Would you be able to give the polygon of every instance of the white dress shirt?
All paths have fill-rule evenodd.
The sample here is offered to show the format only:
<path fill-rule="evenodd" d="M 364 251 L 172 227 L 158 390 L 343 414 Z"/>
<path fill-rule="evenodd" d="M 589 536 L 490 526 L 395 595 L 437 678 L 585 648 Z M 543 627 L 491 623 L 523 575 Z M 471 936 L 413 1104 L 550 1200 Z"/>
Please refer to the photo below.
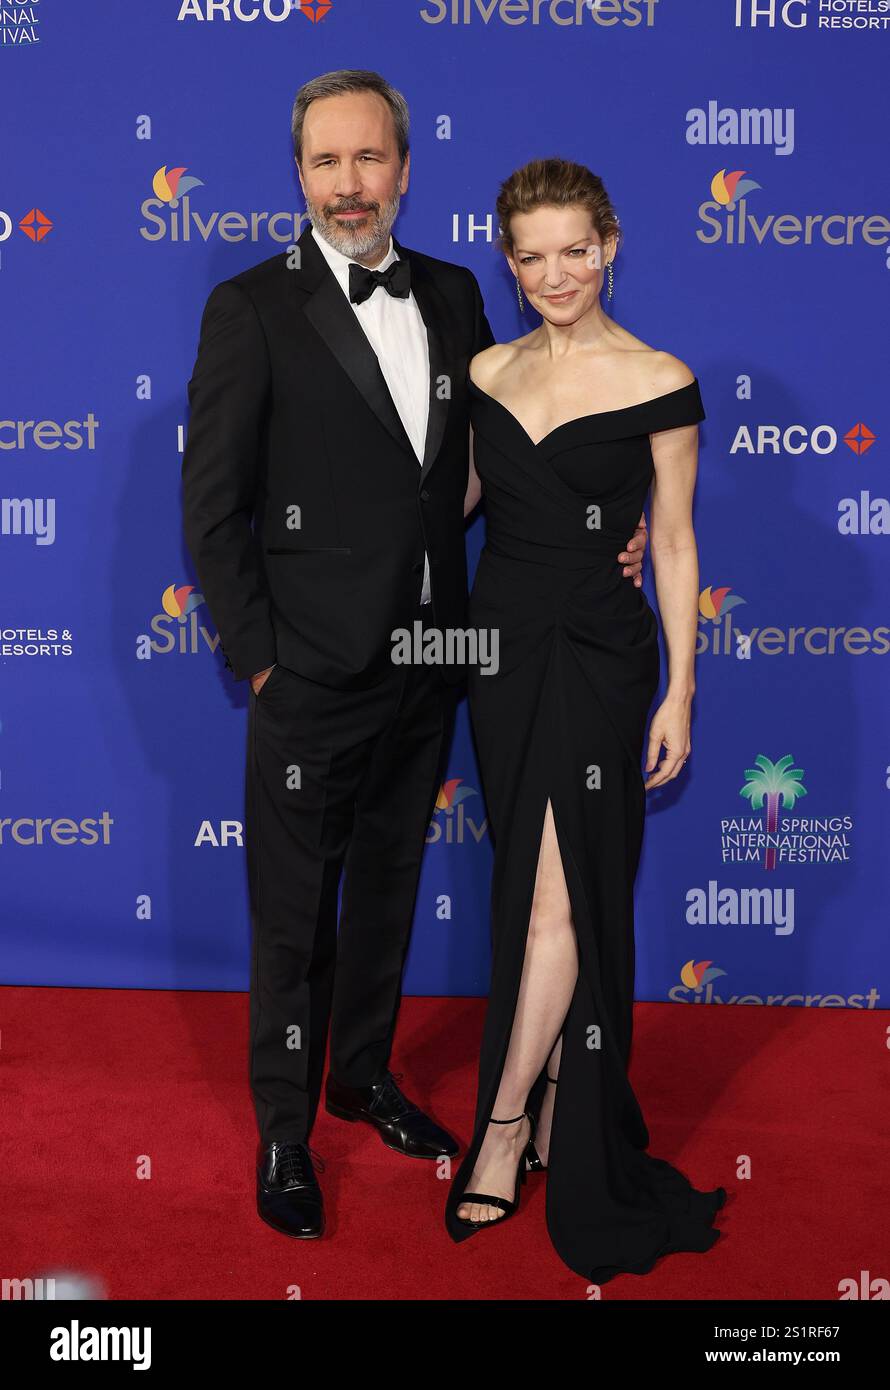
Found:
<path fill-rule="evenodd" d="M 413 292 L 404 300 L 391 295 L 381 286 L 359 305 L 349 300 L 349 264 L 354 260 L 329 244 L 313 225 L 312 234 L 325 257 L 378 358 L 382 373 L 420 465 L 423 461 L 429 409 L 430 372 L 428 339 L 425 325 Z M 421 603 L 430 602 L 429 559 L 425 552 Z M 383 270 L 399 258 L 390 237 L 388 251 L 380 262 L 369 269 Z"/>

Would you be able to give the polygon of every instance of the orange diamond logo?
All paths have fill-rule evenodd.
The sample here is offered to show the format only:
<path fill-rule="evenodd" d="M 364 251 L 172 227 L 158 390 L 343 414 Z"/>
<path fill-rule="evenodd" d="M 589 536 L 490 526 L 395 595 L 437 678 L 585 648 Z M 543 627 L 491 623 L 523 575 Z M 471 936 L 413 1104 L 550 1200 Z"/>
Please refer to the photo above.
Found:
<path fill-rule="evenodd" d="M 20 222 L 18 227 L 34 242 L 42 241 L 53 226 L 52 221 L 35 206 Z"/>
<path fill-rule="evenodd" d="M 331 0 L 297 0 L 297 5 L 301 13 L 305 15 L 311 22 L 315 23 L 319 22 L 325 17 L 332 7 Z"/>
<path fill-rule="evenodd" d="M 854 427 L 845 434 L 844 441 L 851 449 L 855 453 L 860 456 L 866 452 L 876 440 L 874 433 L 862 422 L 858 422 Z"/>

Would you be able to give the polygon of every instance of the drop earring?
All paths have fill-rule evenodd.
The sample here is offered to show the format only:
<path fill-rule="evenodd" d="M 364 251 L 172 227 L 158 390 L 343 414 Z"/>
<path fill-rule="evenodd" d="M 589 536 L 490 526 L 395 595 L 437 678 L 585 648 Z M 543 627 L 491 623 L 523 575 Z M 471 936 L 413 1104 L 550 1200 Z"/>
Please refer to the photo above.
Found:
<path fill-rule="evenodd" d="M 614 280 L 613 261 L 610 261 L 607 266 L 608 276 L 608 300 L 611 301 L 613 296 Z"/>
<path fill-rule="evenodd" d="M 518 275 L 516 277 L 516 284 L 518 300 L 520 312 L 524 312 L 524 301 L 522 293 Z"/>

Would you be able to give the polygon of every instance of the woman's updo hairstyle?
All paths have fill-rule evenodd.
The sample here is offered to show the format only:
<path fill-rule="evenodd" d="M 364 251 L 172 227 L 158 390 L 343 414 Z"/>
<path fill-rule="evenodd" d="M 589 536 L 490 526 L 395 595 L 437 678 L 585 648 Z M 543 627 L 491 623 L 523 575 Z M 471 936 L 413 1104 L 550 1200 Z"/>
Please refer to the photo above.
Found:
<path fill-rule="evenodd" d="M 502 184 L 496 201 L 499 229 L 496 246 L 512 257 L 514 244 L 510 229 L 512 216 L 521 213 L 527 213 L 541 206 L 580 206 L 589 211 L 594 226 L 603 244 L 612 233 L 617 234 L 616 253 L 622 237 L 617 215 L 601 178 L 583 165 L 559 158 L 534 159 L 513 172 Z"/>

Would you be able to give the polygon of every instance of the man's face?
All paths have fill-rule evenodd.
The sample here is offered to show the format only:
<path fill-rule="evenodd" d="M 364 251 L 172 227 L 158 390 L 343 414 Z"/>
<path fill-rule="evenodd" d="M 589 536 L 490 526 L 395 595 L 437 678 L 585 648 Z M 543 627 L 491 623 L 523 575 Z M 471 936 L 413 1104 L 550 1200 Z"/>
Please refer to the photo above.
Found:
<path fill-rule="evenodd" d="M 358 260 L 380 250 L 381 257 L 398 211 L 401 196 L 408 188 L 410 155 L 400 167 L 393 118 L 386 101 L 375 92 L 356 92 L 317 99 L 310 104 L 304 119 L 302 165 L 297 166 L 309 216 L 318 233 L 344 254 Z"/>

